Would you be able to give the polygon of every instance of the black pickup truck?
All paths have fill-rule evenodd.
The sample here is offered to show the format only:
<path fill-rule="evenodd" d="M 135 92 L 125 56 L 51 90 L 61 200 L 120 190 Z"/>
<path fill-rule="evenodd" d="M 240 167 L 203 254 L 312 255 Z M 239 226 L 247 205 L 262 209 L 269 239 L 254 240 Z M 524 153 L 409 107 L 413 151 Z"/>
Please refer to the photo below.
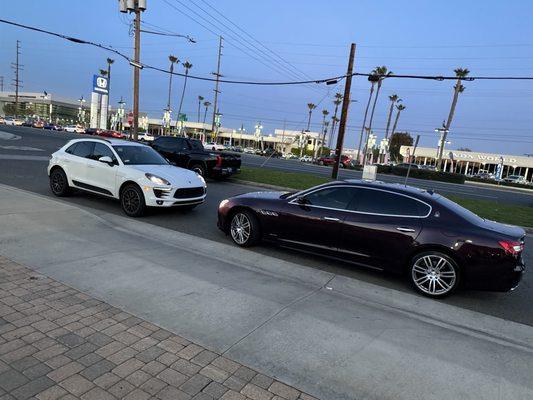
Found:
<path fill-rule="evenodd" d="M 241 160 L 240 155 L 235 155 L 227 153 L 205 151 L 201 141 L 184 137 L 173 137 L 159 136 L 150 145 L 163 156 L 176 166 L 193 170 L 206 177 L 220 178 L 229 176 L 239 171 L 241 166 Z"/>

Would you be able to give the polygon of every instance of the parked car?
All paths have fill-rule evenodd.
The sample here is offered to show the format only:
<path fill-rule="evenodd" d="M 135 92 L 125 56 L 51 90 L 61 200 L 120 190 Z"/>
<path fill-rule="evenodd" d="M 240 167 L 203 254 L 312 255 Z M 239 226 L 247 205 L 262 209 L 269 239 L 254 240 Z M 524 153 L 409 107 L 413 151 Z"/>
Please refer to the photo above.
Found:
<path fill-rule="evenodd" d="M 491 173 L 487 172 L 479 172 L 473 175 L 474 179 L 475 178 L 487 180 L 493 180 L 495 179 L 495 175 Z"/>
<path fill-rule="evenodd" d="M 247 147 L 243 149 L 243 152 L 247 154 L 255 154 L 255 149 L 252 147 Z"/>
<path fill-rule="evenodd" d="M 28 127 L 33 127 L 33 120 L 31 119 L 27 119 L 22 122 L 21 126 Z"/>
<path fill-rule="evenodd" d="M 298 159 L 298 156 L 294 155 L 296 154 L 291 153 L 287 153 L 282 155 L 282 158 L 287 159 Z"/>
<path fill-rule="evenodd" d="M 3 124 L 5 124 L 5 117 L 0 116 L 0 125 Z"/>
<path fill-rule="evenodd" d="M 67 125 L 64 127 L 64 131 L 72 133 L 85 133 L 85 129 L 80 125 Z"/>
<path fill-rule="evenodd" d="M 423 164 L 419 165 L 419 169 L 429 170 L 432 171 L 436 171 L 436 167 L 432 165 L 421 165 Z"/>
<path fill-rule="evenodd" d="M 23 123 L 24 122 L 20 119 L 12 117 L 5 117 L 4 123 L 7 125 L 17 126 L 21 126 Z"/>
<path fill-rule="evenodd" d="M 313 157 L 306 155 L 303 156 L 298 159 L 302 162 L 313 162 Z"/>
<path fill-rule="evenodd" d="M 510 183 L 522 184 L 527 185 L 528 183 L 527 179 L 523 176 L 519 175 L 510 175 L 503 179 L 503 181 Z"/>
<path fill-rule="evenodd" d="M 151 144 L 152 148 L 154 149 L 171 162 L 180 167 L 190 169 L 203 176 L 216 178 L 227 177 L 239 171 L 241 166 L 241 159 L 240 155 L 225 152 L 215 153 L 206 150 L 199 140 L 182 137 L 159 136 Z"/>
<path fill-rule="evenodd" d="M 126 137 L 127 136 L 122 133 L 117 131 L 111 130 L 100 130 L 96 135 L 98 136 L 111 138 L 120 139 L 125 139 Z"/>
<path fill-rule="evenodd" d="M 98 135 L 102 130 L 98 128 L 86 128 L 85 130 L 85 134 L 90 135 Z"/>
<path fill-rule="evenodd" d="M 225 146 L 221 144 L 219 144 L 215 142 L 206 142 L 208 143 L 204 143 L 203 147 L 204 145 L 205 150 L 214 151 L 221 151 L 225 149 Z"/>
<path fill-rule="evenodd" d="M 262 155 L 267 157 L 274 158 L 280 158 L 282 154 L 280 152 L 269 147 L 263 151 L 262 150 Z"/>
<path fill-rule="evenodd" d="M 519 284 L 525 269 L 522 257 L 525 235 L 524 229 L 484 219 L 444 197 L 433 192 L 402 185 L 354 180 L 332 182 L 295 193 L 279 192 L 256 192 L 224 199 L 218 207 L 218 227 L 231 237 L 235 244 L 246 247 L 256 244 L 262 239 L 288 247 L 337 259 L 372 268 L 406 275 L 416 290 L 425 295 L 436 298 L 451 294 L 461 285 L 470 289 L 509 291 Z"/>
<path fill-rule="evenodd" d="M 35 120 L 32 125 L 34 128 L 43 129 L 45 124 L 46 123 L 42 120 Z"/>
<path fill-rule="evenodd" d="M 139 141 L 144 142 L 150 142 L 154 141 L 155 137 L 150 133 L 146 132 L 138 132 L 138 134 L 137 136 Z"/>
<path fill-rule="evenodd" d="M 46 123 L 43 128 L 46 130 L 62 131 L 63 129 L 64 128 L 60 125 L 52 123 Z"/>
<path fill-rule="evenodd" d="M 335 156 L 326 156 L 318 158 L 318 159 L 314 162 L 320 165 L 331 166 L 335 164 Z M 340 168 L 350 168 L 351 166 L 351 160 L 352 160 L 349 156 L 343 155 L 341 155 L 341 157 L 339 165 Z"/>
<path fill-rule="evenodd" d="M 204 179 L 194 172 L 170 165 L 163 157 L 150 147 L 139 143 L 113 139 L 103 139 L 90 138 L 71 140 L 59 150 L 53 153 L 48 168 L 51 192 L 57 196 L 67 196 L 74 188 L 120 200 L 123 211 L 129 216 L 138 217 L 145 213 L 147 207 L 179 207 L 190 210 L 205 201 L 207 187 Z"/>
<path fill-rule="evenodd" d="M 421 169 L 421 166 L 417 164 L 413 163 L 400 163 L 395 165 L 396 168 L 400 168 L 409 169 L 409 167 L 412 169 Z"/>

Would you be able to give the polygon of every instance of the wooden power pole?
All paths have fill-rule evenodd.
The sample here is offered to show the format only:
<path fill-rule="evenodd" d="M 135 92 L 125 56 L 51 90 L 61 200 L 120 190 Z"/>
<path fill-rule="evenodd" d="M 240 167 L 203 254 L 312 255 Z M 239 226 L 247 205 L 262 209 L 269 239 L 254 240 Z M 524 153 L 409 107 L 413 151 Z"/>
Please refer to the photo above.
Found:
<path fill-rule="evenodd" d="M 23 66 L 19 64 L 20 48 L 20 42 L 18 39 L 16 42 L 16 59 L 15 63 L 12 63 L 12 67 L 15 72 L 15 77 L 13 80 L 13 85 L 15 89 L 15 104 L 14 117 L 16 118 L 18 117 L 19 103 L 19 89 L 22 87 L 19 73 Z M 2 85 L 3 87 L 3 82 Z"/>
<path fill-rule="evenodd" d="M 215 131 L 216 116 L 218 112 L 218 107 L 217 103 L 218 101 L 219 85 L 219 81 L 221 76 L 220 71 L 221 59 L 222 43 L 223 39 L 220 35 L 219 40 L 218 56 L 217 67 L 217 72 L 212 74 L 215 75 L 216 79 L 214 93 L 214 102 L 212 122 L 212 127 L 211 125 L 212 132 L 212 136 L 213 142 L 216 138 Z"/>
<path fill-rule="evenodd" d="M 356 47 L 356 43 L 351 43 L 350 53 L 346 77 L 341 115 L 339 125 L 339 129 L 335 153 L 335 161 L 332 172 L 332 179 L 337 179 L 340 161 L 342 153 L 344 139 L 350 101 L 350 95 L 352 78 Z"/>
<path fill-rule="evenodd" d="M 138 138 L 139 116 L 139 95 L 140 73 L 140 68 L 138 67 L 140 60 L 140 30 L 141 20 L 140 18 L 141 10 L 137 7 L 134 12 L 135 12 L 134 29 L 135 27 L 134 40 L 134 61 L 137 65 L 134 65 L 133 100 L 133 138 L 136 142 Z"/>

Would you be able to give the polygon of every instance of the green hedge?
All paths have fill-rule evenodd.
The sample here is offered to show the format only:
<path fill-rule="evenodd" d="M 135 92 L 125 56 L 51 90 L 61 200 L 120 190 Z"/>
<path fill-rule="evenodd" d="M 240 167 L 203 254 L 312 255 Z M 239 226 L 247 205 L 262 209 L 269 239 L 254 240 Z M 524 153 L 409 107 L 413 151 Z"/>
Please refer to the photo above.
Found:
<path fill-rule="evenodd" d="M 444 172 L 440 172 L 429 170 L 412 168 L 409 173 L 409 177 L 414 178 L 420 179 L 440 181 L 453 183 L 464 184 L 465 180 L 465 176 L 461 174 L 452 173 Z M 401 168 L 389 166 L 379 165 L 377 171 L 378 173 L 391 174 L 401 176 L 407 176 L 407 168 Z"/>
<path fill-rule="evenodd" d="M 502 181 L 498 182 L 496 181 L 478 178 L 472 177 L 468 177 L 467 180 L 469 181 L 487 183 L 485 184 L 490 184 L 498 186 L 505 186 L 523 188 L 533 190 L 533 186 L 531 185 L 527 185 L 523 184 L 513 183 Z"/>

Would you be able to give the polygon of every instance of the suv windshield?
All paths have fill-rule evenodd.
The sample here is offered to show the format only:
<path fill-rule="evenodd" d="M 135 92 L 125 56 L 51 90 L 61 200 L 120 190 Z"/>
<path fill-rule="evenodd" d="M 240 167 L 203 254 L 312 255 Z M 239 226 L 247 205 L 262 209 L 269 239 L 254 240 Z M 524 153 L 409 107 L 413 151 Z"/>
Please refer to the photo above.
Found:
<path fill-rule="evenodd" d="M 169 163 L 152 148 L 145 146 L 117 145 L 112 147 L 117 153 L 122 161 L 126 165 L 165 165 Z"/>

